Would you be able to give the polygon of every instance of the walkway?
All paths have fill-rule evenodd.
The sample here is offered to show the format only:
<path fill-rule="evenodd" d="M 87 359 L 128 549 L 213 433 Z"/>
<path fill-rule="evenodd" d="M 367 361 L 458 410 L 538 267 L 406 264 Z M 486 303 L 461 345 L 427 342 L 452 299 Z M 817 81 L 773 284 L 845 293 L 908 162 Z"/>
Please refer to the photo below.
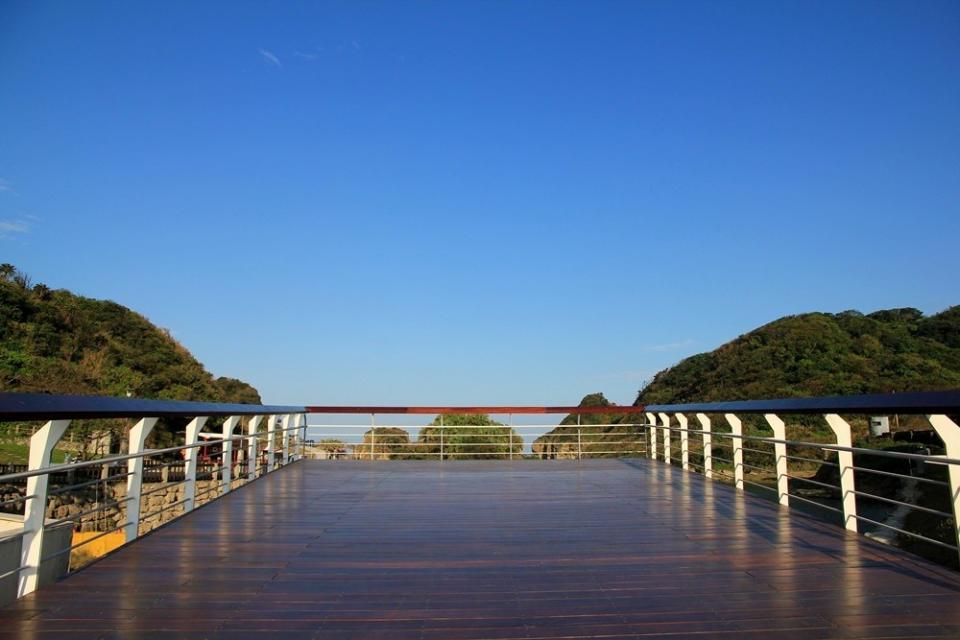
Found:
<path fill-rule="evenodd" d="M 298 462 L 203 508 L 62 581 L 0 610 L 0 638 L 338 638 L 426 639 L 638 637 L 768 639 L 960 637 L 960 575 L 761 500 L 657 462 L 590 461 L 390 462 Z"/>

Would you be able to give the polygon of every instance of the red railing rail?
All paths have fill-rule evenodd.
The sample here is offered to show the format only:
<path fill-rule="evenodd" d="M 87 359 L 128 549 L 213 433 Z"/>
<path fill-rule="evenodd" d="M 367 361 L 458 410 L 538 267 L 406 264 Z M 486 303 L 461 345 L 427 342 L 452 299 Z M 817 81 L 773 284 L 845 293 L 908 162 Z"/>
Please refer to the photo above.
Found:
<path fill-rule="evenodd" d="M 475 406 L 471 407 L 443 406 L 305 406 L 305 412 L 316 414 L 372 414 L 376 415 L 393 414 L 558 414 L 642 414 L 645 410 L 644 406 L 615 406 Z"/>

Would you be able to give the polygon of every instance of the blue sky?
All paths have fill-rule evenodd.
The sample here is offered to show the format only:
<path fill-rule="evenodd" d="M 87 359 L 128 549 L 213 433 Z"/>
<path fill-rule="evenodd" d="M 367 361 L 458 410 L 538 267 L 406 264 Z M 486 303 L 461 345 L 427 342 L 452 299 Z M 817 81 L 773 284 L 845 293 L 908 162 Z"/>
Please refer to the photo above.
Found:
<path fill-rule="evenodd" d="M 248 379 L 271 402 L 342 404 L 571 403 L 596 390 L 621 403 L 631 403 L 641 382 L 684 356 L 710 349 L 787 313 L 914 306 L 931 313 L 960 302 L 956 258 L 960 211 L 960 4 L 953 2 L 546 2 L 112 3 L 10 1 L 0 6 L 0 256 L 51 286 L 119 301 L 167 328 L 216 374 Z"/>

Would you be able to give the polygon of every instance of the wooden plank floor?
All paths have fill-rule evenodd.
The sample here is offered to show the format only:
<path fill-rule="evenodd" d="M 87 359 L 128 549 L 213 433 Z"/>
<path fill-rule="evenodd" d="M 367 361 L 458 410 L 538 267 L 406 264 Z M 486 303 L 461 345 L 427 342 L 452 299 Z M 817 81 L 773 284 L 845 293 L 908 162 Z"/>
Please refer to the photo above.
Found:
<path fill-rule="evenodd" d="M 954 573 L 750 496 L 656 462 L 587 461 L 405 462 L 300 462 L 237 491 L 60 582 L 0 611 L 0 638 L 416 638 L 709 638 L 768 639 L 960 637 L 960 581 Z"/>

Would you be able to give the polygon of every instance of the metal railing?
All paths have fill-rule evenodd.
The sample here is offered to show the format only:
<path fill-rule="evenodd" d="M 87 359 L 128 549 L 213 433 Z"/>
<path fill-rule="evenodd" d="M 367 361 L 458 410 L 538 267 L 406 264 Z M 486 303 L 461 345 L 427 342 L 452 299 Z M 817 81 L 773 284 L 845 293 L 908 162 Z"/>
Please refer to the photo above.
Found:
<path fill-rule="evenodd" d="M 456 425 L 434 424 L 418 426 L 392 424 L 364 425 L 308 422 L 307 429 L 313 443 L 310 448 L 313 456 L 331 459 L 378 460 L 432 459 L 442 461 L 457 459 L 576 459 L 617 456 L 645 456 L 647 452 L 647 426 L 639 423 L 568 424 L 557 423 L 509 425 L 461 424 Z"/>
<path fill-rule="evenodd" d="M 123 544 L 131 542 L 147 531 L 302 457 L 306 421 L 303 407 L 250 405 L 35 394 L 0 393 L 0 423 L 38 422 L 29 440 L 29 461 L 24 470 L 0 475 L 0 487 L 21 494 L 0 504 L 5 512 L 23 514 L 23 525 L 18 531 L 0 535 L 0 541 L 20 540 L 20 565 L 0 572 L 0 580 L 16 578 L 18 598 L 37 589 L 42 567 L 108 535 L 123 532 Z M 92 419 L 131 419 L 126 453 L 62 464 L 50 463 L 55 448 L 76 421 Z M 146 442 L 160 419 L 188 421 L 181 437 L 183 444 L 148 450 Z M 76 529 L 93 520 L 95 528 L 94 535 L 50 552 L 44 548 L 45 535 L 63 525 Z M 50 502 L 74 491 L 95 489 L 94 505 L 48 516 Z M 204 432 L 203 427 L 213 419 L 222 420 L 216 431 Z M 162 485 L 144 490 L 145 480 L 158 482 Z M 209 486 L 200 491 L 197 482 L 206 480 Z M 110 483 L 124 482 L 125 487 L 109 487 Z M 162 491 L 163 500 L 150 500 Z M 50 487 L 52 477 L 58 481 L 57 487 Z M 114 514 L 100 522 L 100 515 Z"/>
<path fill-rule="evenodd" d="M 308 448 L 355 459 L 403 459 L 452 460 L 640 456 L 731 483 L 737 489 L 768 492 L 783 506 L 795 503 L 836 515 L 848 530 L 897 536 L 948 552 L 955 560 L 960 549 L 960 428 L 952 417 L 960 412 L 960 392 L 930 393 L 615 407 L 306 407 L 243 405 L 29 394 L 0 394 L 0 423 L 34 423 L 27 468 L 0 475 L 0 511 L 23 513 L 23 529 L 0 540 L 21 539 L 20 564 L 0 570 L 0 580 L 16 579 L 18 596 L 36 590 L 42 565 L 119 531 L 127 544 L 152 528 L 304 456 Z M 943 442 L 944 455 L 854 446 L 851 421 L 875 414 L 921 415 Z M 51 464 L 51 453 L 71 427 L 87 419 L 128 419 L 127 453 L 66 464 Z M 94 521 L 92 536 L 51 551 L 43 549 L 45 534 L 58 526 L 80 527 Z M 436 423 L 416 427 L 378 424 L 375 416 L 393 414 L 436 414 Z M 146 443 L 160 420 L 179 422 L 175 444 L 149 450 Z M 309 424 L 308 414 L 365 414 L 371 415 L 370 424 Z M 506 424 L 443 424 L 452 413 L 510 415 Z M 514 424 L 513 414 L 572 414 L 578 423 Z M 834 442 L 787 437 L 787 429 L 808 429 L 812 419 L 825 425 Z M 61 513 L 57 501 L 74 491 L 95 491 L 95 502 Z M 582 424 L 583 413 L 617 416 L 604 424 Z M 919 514 L 936 525 L 930 530 L 911 526 L 909 514 Z M 307 447 L 308 428 L 314 440 L 328 440 Z"/>
<path fill-rule="evenodd" d="M 314 415 L 369 415 L 369 425 L 337 423 L 308 423 L 307 429 L 316 445 L 312 449 L 317 457 L 340 459 L 431 459 L 435 460 L 466 459 L 575 458 L 620 455 L 646 455 L 646 429 L 633 419 L 643 417 L 643 408 L 630 406 L 306 406 L 307 413 Z M 378 415 L 415 415 L 436 416 L 432 423 L 415 426 L 378 423 Z M 561 415 L 576 416 L 576 423 L 514 424 L 514 415 Z M 591 415 L 622 416 L 620 423 L 582 424 L 582 416 Z M 489 420 L 462 424 L 463 416 L 483 416 Z M 506 423 L 489 421 L 491 415 L 507 417 Z M 452 415 L 458 418 L 452 423 L 444 422 Z"/>
<path fill-rule="evenodd" d="M 315 449 L 322 457 L 365 460 L 433 459 L 444 460 L 644 456 L 732 484 L 738 490 L 756 490 L 787 506 L 793 502 L 809 511 L 833 514 L 845 528 L 887 542 L 911 541 L 951 553 L 949 563 L 955 564 L 960 550 L 960 533 L 956 514 L 960 513 L 960 429 L 950 416 L 960 413 L 960 391 L 864 395 L 618 407 L 306 407 L 309 414 L 370 414 L 369 425 L 310 423 L 308 429 L 320 442 Z M 851 422 L 876 414 L 922 416 L 943 443 L 945 454 L 854 446 Z M 514 413 L 564 413 L 576 415 L 595 413 L 624 415 L 623 421 L 604 424 L 554 424 L 514 425 Z M 453 413 L 510 415 L 508 425 L 444 425 L 444 416 Z M 425 427 L 378 423 L 377 417 L 387 414 L 436 414 L 438 419 Z M 832 437 L 833 442 L 818 442 L 814 437 L 787 439 L 787 430 Z M 928 519 L 915 527 L 910 514 L 921 514 Z M 811 428 L 812 423 L 821 423 L 825 429 Z"/>
<path fill-rule="evenodd" d="M 937 392 L 646 406 L 650 458 L 732 483 L 737 490 L 754 489 L 771 493 L 780 504 L 788 507 L 794 500 L 814 509 L 837 514 L 846 530 L 856 532 L 869 528 L 868 535 L 888 543 L 899 538 L 950 552 L 954 565 L 960 552 L 960 428 L 952 417 L 960 413 L 960 392 Z M 853 445 L 852 419 L 878 415 L 922 416 L 943 443 L 944 455 L 933 455 L 928 451 L 899 451 Z M 810 420 L 822 420 L 834 437 L 833 443 L 787 438 L 787 427 L 809 431 Z M 744 432 L 743 416 L 763 416 L 754 420 L 753 431 L 768 430 L 771 435 Z M 908 526 L 912 513 L 922 514 L 922 530 Z M 780 416 L 802 416 L 791 425 Z M 728 430 L 718 430 L 713 424 L 726 423 Z M 696 416 L 696 426 L 691 426 L 690 413 Z M 810 476 L 811 465 L 818 472 Z"/>

